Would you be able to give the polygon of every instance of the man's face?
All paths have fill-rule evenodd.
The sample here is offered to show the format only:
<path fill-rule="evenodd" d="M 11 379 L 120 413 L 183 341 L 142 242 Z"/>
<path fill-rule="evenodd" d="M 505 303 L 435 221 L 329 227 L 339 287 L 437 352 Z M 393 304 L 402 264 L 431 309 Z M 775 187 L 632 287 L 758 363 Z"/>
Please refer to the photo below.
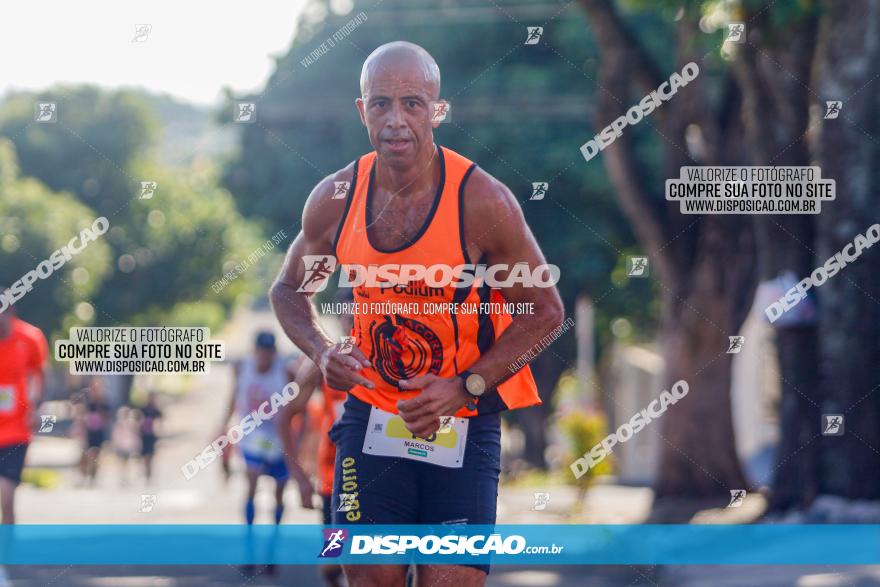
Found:
<path fill-rule="evenodd" d="M 93 379 L 90 384 L 88 392 L 90 399 L 95 401 L 99 401 L 103 399 L 104 392 L 103 383 L 100 379 Z"/>
<path fill-rule="evenodd" d="M 371 144 L 382 159 L 393 166 L 405 168 L 414 164 L 420 152 L 433 146 L 432 128 L 440 124 L 431 122 L 432 105 L 438 91 L 436 84 L 426 80 L 425 67 L 417 58 L 380 58 L 371 70 L 363 97 L 356 101 L 363 122 L 367 128 Z"/>
<path fill-rule="evenodd" d="M 255 347 L 255 357 L 258 369 L 264 371 L 270 367 L 275 355 L 275 350 L 270 348 L 260 347 Z"/>

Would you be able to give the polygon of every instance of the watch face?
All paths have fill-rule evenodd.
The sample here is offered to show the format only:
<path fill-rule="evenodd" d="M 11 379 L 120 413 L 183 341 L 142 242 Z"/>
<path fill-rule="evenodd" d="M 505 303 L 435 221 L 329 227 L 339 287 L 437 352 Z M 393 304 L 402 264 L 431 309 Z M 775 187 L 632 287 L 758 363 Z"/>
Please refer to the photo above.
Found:
<path fill-rule="evenodd" d="M 467 378 L 465 382 L 465 386 L 468 392 L 478 396 L 483 394 L 486 389 L 486 382 L 480 375 L 471 373 Z"/>

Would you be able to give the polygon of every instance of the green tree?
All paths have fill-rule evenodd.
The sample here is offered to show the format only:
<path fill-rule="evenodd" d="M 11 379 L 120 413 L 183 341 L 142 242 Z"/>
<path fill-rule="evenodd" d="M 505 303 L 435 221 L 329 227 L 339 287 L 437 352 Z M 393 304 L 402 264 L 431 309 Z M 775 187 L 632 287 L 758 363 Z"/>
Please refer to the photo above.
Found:
<path fill-rule="evenodd" d="M 63 246 L 84 229 L 91 226 L 97 215 L 68 193 L 51 191 L 37 179 L 20 177 L 12 144 L 7 140 L 0 139 L 0 285 L 10 286 Z M 59 332 L 77 320 L 76 315 L 78 308 L 80 316 L 88 317 L 92 311 L 90 306 L 77 307 L 86 302 L 100 287 L 108 271 L 112 250 L 102 236 L 97 241 L 89 242 L 83 251 L 53 273 L 49 278 L 35 282 L 31 291 L 15 303 L 15 308 L 22 318 L 37 325 L 46 332 Z"/>
<path fill-rule="evenodd" d="M 216 292 L 211 285 L 264 242 L 255 223 L 241 220 L 229 192 L 217 186 L 211 166 L 203 162 L 182 173 L 147 163 L 138 163 L 132 167 L 133 173 L 156 182 L 157 188 L 150 199 L 135 199 L 110 221 L 115 223 L 107 238 L 114 252 L 113 269 L 94 300 L 102 312 L 97 323 L 108 324 L 123 321 L 146 324 L 146 318 L 157 320 L 166 313 L 172 313 L 176 304 L 201 302 L 227 311 L 240 293 L 256 293 L 258 270 L 245 272 Z M 264 258 L 259 264 L 272 264 Z M 218 315 L 216 308 L 208 315 Z"/>
<path fill-rule="evenodd" d="M 111 92 L 92 86 L 57 86 L 43 92 L 19 92 L 7 94 L 0 108 L 0 134 L 9 137 L 16 146 L 22 174 L 38 178 L 53 190 L 66 190 L 74 194 L 86 205 L 106 215 L 112 214 L 136 195 L 138 179 L 130 175 L 129 165 L 135 158 L 146 155 L 153 145 L 158 132 L 158 125 L 145 100 L 135 92 L 127 90 Z M 53 101 L 57 103 L 57 123 L 34 124 L 34 104 L 39 101 Z"/>
<path fill-rule="evenodd" d="M 107 216 L 112 227 L 103 240 L 110 247 L 102 268 L 105 279 L 90 290 L 93 312 L 86 321 L 102 324 L 161 322 L 167 318 L 181 319 L 178 304 L 212 321 L 228 312 L 238 293 L 258 292 L 260 276 L 268 283 L 259 266 L 239 276 L 227 287 L 213 291 L 212 284 L 237 263 L 264 243 L 258 223 L 241 218 L 229 193 L 218 186 L 213 166 L 204 156 L 190 159 L 185 166 L 169 167 L 158 164 L 157 139 L 163 129 L 157 111 L 168 111 L 168 103 L 135 91 L 110 92 L 90 86 L 58 87 L 45 92 L 12 94 L 0 106 L 0 134 L 10 137 L 21 157 L 21 174 L 31 176 L 57 189 L 67 190 L 96 216 Z M 53 124 L 33 123 L 34 102 L 53 99 L 58 105 L 58 121 Z M 151 197 L 141 198 L 142 182 L 155 182 L 156 188 Z M 41 219 L 26 216 L 16 221 L 39 229 Z M 199 302 L 207 306 L 196 311 Z M 259 265 L 272 263 L 264 258 Z"/>
<path fill-rule="evenodd" d="M 837 180 L 837 200 L 824 207 L 820 216 L 774 215 L 751 217 L 683 216 L 663 198 L 662 188 L 628 133 L 601 154 L 605 167 L 638 238 L 658 262 L 658 274 L 664 288 L 661 338 L 664 343 L 669 382 L 683 376 L 695 391 L 663 420 L 665 442 L 657 485 L 657 495 L 725 496 L 728 488 L 745 487 L 733 447 L 729 391 L 729 357 L 724 356 L 725 334 L 738 331 L 758 278 L 767 280 L 786 270 L 805 277 L 877 217 L 876 139 L 878 102 L 869 87 L 880 75 L 877 57 L 876 0 L 843 3 L 810 1 L 768 3 L 758 0 L 697 2 L 671 0 L 658 3 L 633 2 L 667 19 L 667 34 L 676 50 L 674 70 L 691 60 L 699 62 L 702 75 L 652 116 L 665 143 L 661 177 L 677 177 L 680 165 L 822 165 L 822 176 Z M 780 406 L 781 438 L 777 455 L 771 510 L 807 506 L 819 492 L 858 498 L 880 497 L 877 420 L 879 379 L 875 369 L 864 368 L 880 354 L 876 299 L 880 294 L 875 263 L 863 259 L 817 291 L 820 321 L 776 328 L 782 395 Z M 668 70 L 624 8 L 630 4 L 608 0 L 579 0 L 602 51 L 599 80 L 607 91 L 597 121 L 602 127 L 623 112 L 631 100 L 656 88 Z M 822 441 L 818 425 L 821 413 L 847 413 L 847 440 Z M 742 44 L 722 43 L 728 21 L 746 23 Z M 844 118 L 823 120 L 826 99 L 843 101 Z"/>

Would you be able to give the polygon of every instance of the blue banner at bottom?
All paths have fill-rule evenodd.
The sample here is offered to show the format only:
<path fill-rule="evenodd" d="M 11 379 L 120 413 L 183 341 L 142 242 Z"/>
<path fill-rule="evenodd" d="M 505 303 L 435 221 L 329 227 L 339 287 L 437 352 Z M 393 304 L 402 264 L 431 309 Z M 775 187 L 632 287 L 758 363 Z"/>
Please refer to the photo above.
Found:
<path fill-rule="evenodd" d="M 346 564 L 376 564 L 611 565 L 694 565 L 717 564 L 782 565 L 831 565 L 880 564 L 880 525 L 582 525 L 406 526 L 358 525 L 331 527 L 315 525 L 57 525 L 0 526 L 0 565 L 211 565 L 246 564 L 310 565 L 334 562 Z"/>

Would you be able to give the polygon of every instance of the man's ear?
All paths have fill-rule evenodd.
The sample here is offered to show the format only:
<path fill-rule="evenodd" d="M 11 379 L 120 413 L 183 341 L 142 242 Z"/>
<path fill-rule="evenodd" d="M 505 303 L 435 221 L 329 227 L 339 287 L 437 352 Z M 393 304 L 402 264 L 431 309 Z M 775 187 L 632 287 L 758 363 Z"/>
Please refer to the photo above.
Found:
<path fill-rule="evenodd" d="M 365 101 L 361 98 L 357 98 L 355 102 L 359 113 L 362 124 L 366 127 L 365 116 Z"/>

